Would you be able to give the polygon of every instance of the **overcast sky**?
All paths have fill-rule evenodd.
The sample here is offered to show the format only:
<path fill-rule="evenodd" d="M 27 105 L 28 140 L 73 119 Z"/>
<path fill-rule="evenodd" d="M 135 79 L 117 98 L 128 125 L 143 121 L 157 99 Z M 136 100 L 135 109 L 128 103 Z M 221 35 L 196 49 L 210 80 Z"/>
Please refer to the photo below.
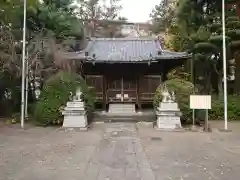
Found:
<path fill-rule="evenodd" d="M 130 22 L 147 22 L 145 21 L 149 20 L 149 15 L 154 7 L 162 1 L 160 0 L 121 0 L 121 5 L 122 3 L 123 8 L 121 12 L 121 16 L 123 16 L 127 18 Z"/>

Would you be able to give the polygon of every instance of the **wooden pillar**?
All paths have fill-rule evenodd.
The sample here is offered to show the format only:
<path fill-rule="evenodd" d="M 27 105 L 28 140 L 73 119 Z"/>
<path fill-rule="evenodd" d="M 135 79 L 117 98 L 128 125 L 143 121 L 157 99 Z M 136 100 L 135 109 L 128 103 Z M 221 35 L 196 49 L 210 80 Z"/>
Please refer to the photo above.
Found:
<path fill-rule="evenodd" d="M 84 64 L 81 60 L 79 70 L 80 71 L 79 74 L 82 75 L 80 76 L 84 78 L 85 73 L 84 70 Z"/>
<path fill-rule="evenodd" d="M 104 110 L 107 111 L 107 81 L 105 75 L 103 75 L 102 83 L 103 89 L 103 101 L 102 105 Z"/>
<path fill-rule="evenodd" d="M 137 83 L 137 102 L 138 110 L 141 111 L 142 110 L 142 106 L 140 96 L 140 76 L 137 76 L 137 81 L 136 79 Z"/>

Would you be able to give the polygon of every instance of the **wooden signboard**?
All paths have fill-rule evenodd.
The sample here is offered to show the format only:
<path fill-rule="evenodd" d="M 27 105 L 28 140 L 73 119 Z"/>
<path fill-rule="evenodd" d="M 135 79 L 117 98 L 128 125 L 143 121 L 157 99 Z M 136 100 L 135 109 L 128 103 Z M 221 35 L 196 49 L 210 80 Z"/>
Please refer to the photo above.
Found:
<path fill-rule="evenodd" d="M 190 108 L 193 109 L 211 109 L 211 96 L 209 95 L 190 95 Z"/>

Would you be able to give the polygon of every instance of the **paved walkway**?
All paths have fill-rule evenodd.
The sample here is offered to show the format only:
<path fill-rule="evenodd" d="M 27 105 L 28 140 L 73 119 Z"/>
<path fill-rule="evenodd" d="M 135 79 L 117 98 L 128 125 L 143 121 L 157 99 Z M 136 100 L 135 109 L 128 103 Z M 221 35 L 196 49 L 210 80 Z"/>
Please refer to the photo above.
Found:
<path fill-rule="evenodd" d="M 0 180 L 50 180 L 54 179 L 59 180 L 204 180 L 210 179 L 219 180 L 239 180 L 240 174 L 240 140 L 239 132 L 235 133 L 165 133 L 139 125 L 130 124 L 113 123 L 111 124 L 99 124 L 95 126 L 87 132 L 66 132 L 58 131 L 53 128 L 38 128 L 34 127 L 24 131 L 20 129 L 12 128 L 0 128 Z"/>
<path fill-rule="evenodd" d="M 140 142 L 140 139 L 137 135 L 136 129 L 134 124 L 107 124 L 104 134 L 103 138 L 94 153 L 87 165 L 87 170 L 84 174 L 83 179 L 90 180 L 109 180 L 107 179 L 116 180 L 124 180 L 122 179 L 131 180 L 154 180 L 154 176 Z"/>
<path fill-rule="evenodd" d="M 57 132 L 53 130 L 36 128 L 23 132 L 20 130 L 11 129 L 4 133 L 0 136 L 1 145 L 0 170 L 0 179 L 5 180 L 11 179 L 18 180 L 50 180 L 54 179 L 63 180 L 145 180 L 154 180 L 154 176 L 142 147 L 134 124 L 107 124 L 105 125 L 100 125 L 87 132 Z M 42 132 L 42 130 L 47 132 Z"/>

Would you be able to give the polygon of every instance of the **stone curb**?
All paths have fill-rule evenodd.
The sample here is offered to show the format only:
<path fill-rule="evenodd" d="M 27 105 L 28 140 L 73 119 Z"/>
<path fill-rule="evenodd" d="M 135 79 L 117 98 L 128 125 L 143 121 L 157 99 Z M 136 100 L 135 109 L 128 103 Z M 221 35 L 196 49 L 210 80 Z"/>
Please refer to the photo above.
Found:
<path fill-rule="evenodd" d="M 57 130 L 57 131 L 72 132 L 84 132 L 88 130 L 90 128 L 88 127 L 83 128 L 75 127 L 72 128 L 68 127 L 62 127 L 58 129 Z"/>
<path fill-rule="evenodd" d="M 165 129 L 154 127 L 154 129 L 159 131 L 166 132 L 185 132 L 187 131 L 183 128 L 177 129 Z"/>

